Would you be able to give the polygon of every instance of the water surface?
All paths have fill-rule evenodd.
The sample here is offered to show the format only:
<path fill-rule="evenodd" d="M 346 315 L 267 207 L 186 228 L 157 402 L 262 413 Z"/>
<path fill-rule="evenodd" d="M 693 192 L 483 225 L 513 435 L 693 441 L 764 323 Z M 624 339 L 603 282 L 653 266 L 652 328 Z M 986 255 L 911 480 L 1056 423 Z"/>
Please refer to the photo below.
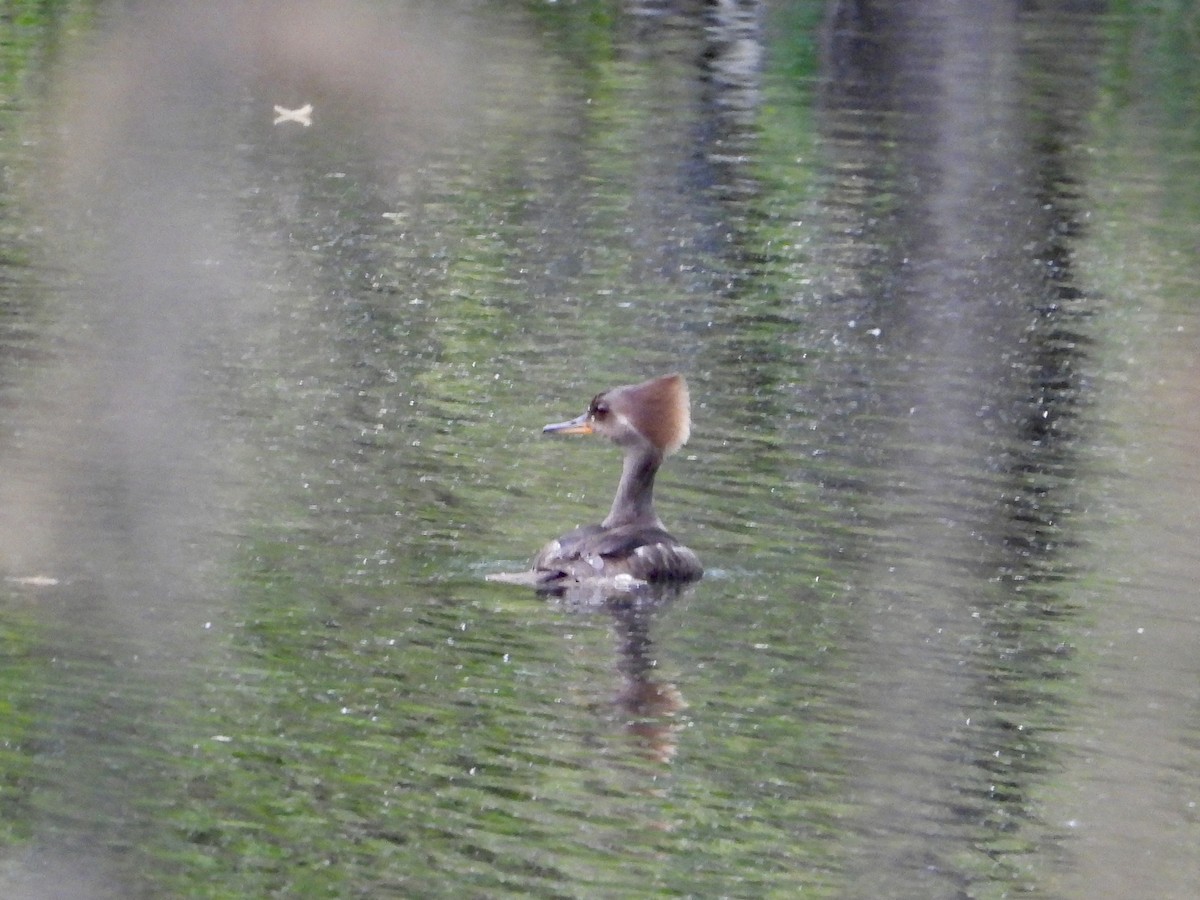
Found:
<path fill-rule="evenodd" d="M 298 4 L 218 4 L 201 13 L 130 4 L 64 4 L 6 22 L 0 378 L 3 856 L 5 896 L 604 896 L 1189 897 L 1197 880 L 1198 707 L 1197 364 L 1194 59 L 1187 24 L 1080 3 L 970 10 L 946 3 L 853 4 Z M 660 514 L 707 564 L 706 579 L 676 596 L 543 598 L 483 577 L 522 564 L 545 539 L 605 513 L 619 468 L 613 447 L 540 435 L 542 424 L 578 414 L 597 390 L 676 369 L 689 377 L 694 437 L 659 476 Z M 314 121 L 273 123 L 273 107 L 308 104 Z"/>

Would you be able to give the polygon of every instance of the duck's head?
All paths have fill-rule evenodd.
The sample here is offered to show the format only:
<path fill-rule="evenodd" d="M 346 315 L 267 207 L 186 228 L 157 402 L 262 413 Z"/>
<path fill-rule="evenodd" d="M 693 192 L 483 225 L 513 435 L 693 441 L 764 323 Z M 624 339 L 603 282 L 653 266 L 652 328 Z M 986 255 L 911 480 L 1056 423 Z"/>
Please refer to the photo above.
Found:
<path fill-rule="evenodd" d="M 686 380 L 680 374 L 669 374 L 637 384 L 617 387 L 596 395 L 585 413 L 569 421 L 546 425 L 542 432 L 561 434 L 599 434 L 624 447 L 650 447 L 663 457 L 673 453 L 686 443 L 690 433 L 690 401 Z"/>

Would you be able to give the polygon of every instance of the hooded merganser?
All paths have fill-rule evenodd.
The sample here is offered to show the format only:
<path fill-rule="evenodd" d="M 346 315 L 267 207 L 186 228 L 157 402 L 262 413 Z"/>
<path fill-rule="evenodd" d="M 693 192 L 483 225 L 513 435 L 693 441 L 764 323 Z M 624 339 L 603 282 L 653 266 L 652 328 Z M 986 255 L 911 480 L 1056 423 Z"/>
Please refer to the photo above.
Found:
<path fill-rule="evenodd" d="M 689 392 L 684 378 L 675 373 L 634 385 L 620 386 L 594 396 L 587 411 L 573 420 L 544 426 L 543 433 L 566 434 L 600 434 L 614 442 L 625 451 L 622 475 L 608 516 L 600 524 L 580 527 L 547 544 L 533 560 L 534 582 L 544 586 L 597 579 L 619 581 L 632 579 L 641 582 L 685 582 L 700 578 L 704 572 L 697 555 L 666 531 L 653 506 L 653 480 L 663 460 L 686 443 L 690 432 Z"/>

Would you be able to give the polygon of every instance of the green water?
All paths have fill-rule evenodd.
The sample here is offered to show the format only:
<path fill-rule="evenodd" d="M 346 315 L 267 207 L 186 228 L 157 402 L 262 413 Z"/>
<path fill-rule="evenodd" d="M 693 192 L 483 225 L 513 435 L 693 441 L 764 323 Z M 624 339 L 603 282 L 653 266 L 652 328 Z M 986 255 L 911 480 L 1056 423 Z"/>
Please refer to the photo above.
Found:
<path fill-rule="evenodd" d="M 169 9 L 140 4 L 16 5 L 1 22 L 0 456 L 0 894 L 17 897 L 502 896 L 1187 897 L 1198 880 L 1196 521 L 1197 234 L 1195 17 L 1186 10 L 897 4 L 854 19 L 847 4 L 313 3 Z M 677 369 L 690 380 L 693 438 L 662 470 L 656 495 L 665 523 L 702 557 L 708 575 L 681 595 L 601 602 L 541 598 L 484 576 L 521 565 L 546 539 L 606 512 L 618 472 L 618 452 L 595 441 L 543 438 L 540 426 L 578 414 L 597 390 Z M 273 116 L 312 102 L 311 127 Z"/>

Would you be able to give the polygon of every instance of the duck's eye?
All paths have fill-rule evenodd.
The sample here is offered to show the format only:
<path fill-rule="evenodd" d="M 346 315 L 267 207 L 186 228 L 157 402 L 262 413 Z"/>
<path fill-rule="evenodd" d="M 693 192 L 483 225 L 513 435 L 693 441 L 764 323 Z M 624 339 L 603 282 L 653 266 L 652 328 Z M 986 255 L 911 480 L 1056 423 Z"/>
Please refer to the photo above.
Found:
<path fill-rule="evenodd" d="M 606 401 L 598 400 L 592 403 L 592 415 L 594 418 L 601 419 L 606 418 L 610 412 L 610 408 Z"/>

